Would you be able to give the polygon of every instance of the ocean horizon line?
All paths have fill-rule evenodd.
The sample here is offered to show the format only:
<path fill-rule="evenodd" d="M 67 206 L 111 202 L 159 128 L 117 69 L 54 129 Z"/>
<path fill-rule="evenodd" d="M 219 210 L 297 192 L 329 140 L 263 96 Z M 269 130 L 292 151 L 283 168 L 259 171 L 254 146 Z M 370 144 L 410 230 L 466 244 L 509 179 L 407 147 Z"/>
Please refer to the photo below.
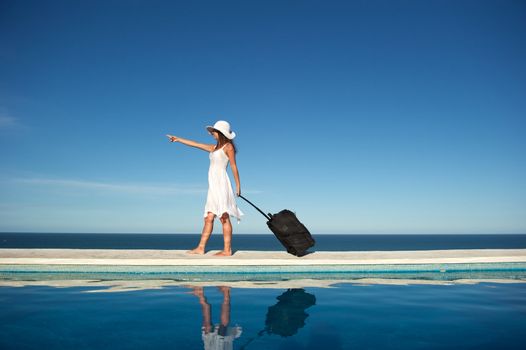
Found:
<path fill-rule="evenodd" d="M 319 234 L 313 233 L 315 244 L 312 250 L 322 251 L 355 250 L 425 250 L 458 249 L 495 249 L 526 248 L 526 234 L 395 234 Z M 36 249 L 57 248 L 84 249 L 193 249 L 200 240 L 200 233 L 80 233 L 12 232 L 10 233 L 0 233 L 0 248 L 32 248 Z M 238 233 L 233 235 L 232 244 L 234 250 L 260 250 L 271 251 L 285 249 L 275 235 L 271 231 L 260 234 L 246 234 Z M 208 249 L 223 249 L 223 234 L 215 231 L 211 236 L 207 244 Z"/>
<path fill-rule="evenodd" d="M 97 234 L 108 235 L 112 234 L 119 235 L 176 235 L 200 235 L 202 232 L 77 232 L 64 231 L 60 232 L 48 231 L 0 231 L 0 235 L 3 234 Z M 419 233 L 411 232 L 401 233 L 397 232 L 391 233 L 379 232 L 357 233 L 341 233 L 337 232 L 321 233 L 310 233 L 313 235 L 358 235 L 425 235 L 526 235 L 526 232 L 497 232 L 499 233 L 491 232 L 462 232 L 456 233 L 452 232 L 434 233 Z M 243 232 L 234 232 L 233 235 L 242 235 L 246 236 L 257 235 L 272 235 L 274 234 L 271 232 L 249 233 Z M 222 234 L 222 232 L 213 232 L 212 235 L 217 234 Z"/>

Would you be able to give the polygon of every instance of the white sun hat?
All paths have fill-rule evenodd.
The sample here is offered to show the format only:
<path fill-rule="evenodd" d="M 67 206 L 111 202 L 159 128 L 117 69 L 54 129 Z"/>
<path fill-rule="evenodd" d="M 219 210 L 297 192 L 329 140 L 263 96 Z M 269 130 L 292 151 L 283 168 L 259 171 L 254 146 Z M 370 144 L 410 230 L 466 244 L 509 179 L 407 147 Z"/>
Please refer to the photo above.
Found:
<path fill-rule="evenodd" d="M 216 122 L 213 126 L 207 126 L 206 129 L 211 133 L 214 129 L 219 131 L 225 136 L 229 139 L 234 139 L 235 135 L 236 136 L 235 132 L 231 131 L 231 129 L 230 124 L 226 121 L 221 120 Z"/>

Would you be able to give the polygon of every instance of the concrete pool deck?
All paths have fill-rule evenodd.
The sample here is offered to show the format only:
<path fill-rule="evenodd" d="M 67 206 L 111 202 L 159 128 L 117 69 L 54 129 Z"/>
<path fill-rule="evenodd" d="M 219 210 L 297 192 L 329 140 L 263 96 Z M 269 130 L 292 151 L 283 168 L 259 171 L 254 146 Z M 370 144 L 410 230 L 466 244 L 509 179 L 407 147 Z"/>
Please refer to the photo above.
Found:
<path fill-rule="evenodd" d="M 217 257 L 213 254 L 219 251 L 210 251 L 203 255 L 192 255 L 183 250 L 141 250 L 89 249 L 0 249 L 0 265 L 94 265 L 127 266 L 278 266 L 363 265 L 441 264 L 507 263 L 526 263 L 526 249 L 478 249 L 444 250 L 392 251 L 350 251 L 340 252 L 318 251 L 302 257 L 296 257 L 285 252 L 269 251 L 237 251 L 230 257 Z"/>

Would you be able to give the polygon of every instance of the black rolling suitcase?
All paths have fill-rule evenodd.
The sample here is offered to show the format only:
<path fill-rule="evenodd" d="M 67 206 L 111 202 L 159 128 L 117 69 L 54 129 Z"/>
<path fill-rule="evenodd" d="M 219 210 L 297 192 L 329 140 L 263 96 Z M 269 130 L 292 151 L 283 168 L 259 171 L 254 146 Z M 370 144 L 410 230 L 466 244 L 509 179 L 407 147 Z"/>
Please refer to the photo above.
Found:
<path fill-rule="evenodd" d="M 307 254 L 307 249 L 314 246 L 315 242 L 307 228 L 300 222 L 292 211 L 285 209 L 276 214 L 266 214 L 244 197 L 240 195 L 240 197 L 251 205 L 267 218 L 267 224 L 270 229 L 290 254 L 300 257 Z"/>

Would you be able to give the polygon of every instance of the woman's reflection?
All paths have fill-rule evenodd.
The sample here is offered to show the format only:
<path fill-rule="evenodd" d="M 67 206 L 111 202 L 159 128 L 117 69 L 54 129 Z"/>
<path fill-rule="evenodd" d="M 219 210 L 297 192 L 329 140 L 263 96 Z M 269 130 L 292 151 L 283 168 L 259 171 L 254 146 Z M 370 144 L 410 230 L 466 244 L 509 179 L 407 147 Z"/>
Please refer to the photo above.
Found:
<path fill-rule="evenodd" d="M 192 288 L 192 294 L 198 297 L 202 310 L 203 323 L 202 324 L 202 337 L 205 350 L 219 349 L 229 350 L 233 349 L 233 341 L 241 335 L 242 329 L 238 326 L 230 327 L 230 311 L 231 307 L 230 302 L 230 287 L 222 286 L 217 286 L 218 290 L 222 293 L 223 297 L 221 308 L 221 312 L 220 323 L 215 325 L 212 323 L 211 308 L 210 304 L 208 303 L 202 287 L 193 286 Z"/>

